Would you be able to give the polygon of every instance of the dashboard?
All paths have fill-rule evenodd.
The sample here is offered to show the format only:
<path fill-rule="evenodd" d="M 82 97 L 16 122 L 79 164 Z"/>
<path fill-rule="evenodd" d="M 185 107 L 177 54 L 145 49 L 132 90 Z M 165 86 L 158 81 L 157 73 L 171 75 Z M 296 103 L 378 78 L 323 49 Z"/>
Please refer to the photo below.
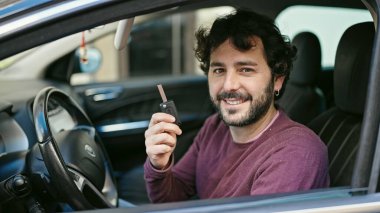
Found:
<path fill-rule="evenodd" d="M 19 124 L 10 116 L 8 110 L 10 108 L 2 108 L 0 112 L 0 156 L 10 152 L 22 151 L 27 150 L 29 146 L 28 139 L 25 133 Z"/>
<path fill-rule="evenodd" d="M 34 81 L 30 80 L 24 81 L 1 81 L 0 84 L 0 168 L 0 182 L 5 180 L 13 175 L 23 173 L 27 168 L 28 156 L 30 151 L 37 142 L 37 138 L 33 120 L 33 99 L 40 89 L 49 86 L 54 86 L 61 89 L 67 93 L 71 93 L 69 87 L 63 84 L 46 81 Z M 49 125 L 53 134 L 66 129 L 74 127 L 76 123 L 70 115 L 69 112 L 59 105 L 53 103 L 49 105 L 48 113 Z"/>
<path fill-rule="evenodd" d="M 25 132 L 16 120 L 12 115 L 11 111 L 12 105 L 4 102 L 0 102 L 0 182 L 7 179 L 13 175 L 22 173 L 23 170 L 26 164 L 26 157 L 30 146 L 28 138 Z"/>

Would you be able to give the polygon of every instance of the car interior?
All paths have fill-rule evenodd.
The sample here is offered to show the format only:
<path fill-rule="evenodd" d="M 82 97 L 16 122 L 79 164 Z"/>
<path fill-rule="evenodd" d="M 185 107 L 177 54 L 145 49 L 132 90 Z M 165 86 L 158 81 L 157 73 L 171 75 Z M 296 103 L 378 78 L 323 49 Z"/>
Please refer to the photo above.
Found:
<path fill-rule="evenodd" d="M 285 88 L 284 93 L 280 99 L 277 102 L 287 114 L 292 119 L 298 122 L 306 125 L 315 117 L 326 109 L 326 104 L 325 97 L 321 89 L 317 86 L 318 76 L 322 72 L 321 65 L 321 49 L 319 40 L 317 36 L 310 32 L 301 32 L 294 37 L 291 43 L 297 47 L 297 57 L 294 62 L 291 74 Z"/>
<path fill-rule="evenodd" d="M 343 1 L 279 1 L 242 0 L 221 2 L 216 0 L 196 1 L 187 0 L 163 1 L 132 0 L 128 1 L 88 1 L 90 6 L 80 7 L 69 1 L 43 1 L 38 5 L 9 14 L 1 14 L 13 4 L 0 4 L 0 212 L 31 212 L 41 210 L 48 212 L 65 212 L 102 209 L 106 212 L 140 212 L 155 211 L 198 212 L 268 212 L 295 208 L 300 209 L 323 205 L 369 202 L 374 202 L 379 199 L 377 183 L 379 178 L 380 151 L 377 144 L 380 119 L 380 98 L 377 86 L 378 53 L 377 16 L 378 3 L 372 0 L 364 1 L 351 0 Z M 286 112 L 290 118 L 312 129 L 328 147 L 330 188 L 299 192 L 248 197 L 199 200 L 196 196 L 191 201 L 162 204 L 151 204 L 145 188 L 143 165 L 146 159 L 144 134 L 152 114 L 160 111 L 161 97 L 156 85 L 162 85 L 169 100 L 174 100 L 179 114 L 183 134 L 179 136 L 174 155 L 174 163 L 178 162 L 190 146 L 206 118 L 216 112 L 209 99 L 207 78 L 200 70 L 193 54 L 194 44 L 194 29 L 222 14 L 227 13 L 239 8 L 248 9 L 267 15 L 275 20 L 281 30 L 292 34 L 288 36 L 297 49 L 297 55 L 284 91 L 276 106 Z M 326 17 L 342 9 L 348 12 L 348 16 L 324 20 L 327 27 L 328 22 L 335 23 L 334 27 L 327 28 L 328 37 L 337 37 L 335 46 L 328 42 L 321 35 L 321 29 L 292 29 L 292 22 L 280 23 L 286 12 L 305 9 L 322 9 Z M 40 22 L 16 29 L 5 31 L 7 26 L 17 20 L 51 9 L 56 12 Z M 300 13 L 295 19 L 313 27 L 313 20 L 308 19 L 309 14 Z M 60 15 L 55 7 L 70 5 L 75 8 Z M 134 208 L 123 208 L 124 201 L 134 204 Z M 338 25 L 342 29 L 342 34 L 334 32 Z M 364 14 L 366 18 L 359 18 L 359 13 Z M 358 199 L 346 201 L 340 198 Z M 317 19 L 325 19 L 319 14 Z"/>
<path fill-rule="evenodd" d="M 374 32 L 374 26 L 372 22 L 366 22 L 357 24 L 351 27 L 344 33 L 338 46 L 334 74 L 334 94 L 335 106 L 322 113 L 312 121 L 309 126 L 315 131 L 328 146 L 330 164 L 329 167 L 331 186 L 343 186 L 351 183 L 352 173 L 354 167 L 360 132 L 365 103 L 365 95 L 367 92 L 371 54 Z"/>

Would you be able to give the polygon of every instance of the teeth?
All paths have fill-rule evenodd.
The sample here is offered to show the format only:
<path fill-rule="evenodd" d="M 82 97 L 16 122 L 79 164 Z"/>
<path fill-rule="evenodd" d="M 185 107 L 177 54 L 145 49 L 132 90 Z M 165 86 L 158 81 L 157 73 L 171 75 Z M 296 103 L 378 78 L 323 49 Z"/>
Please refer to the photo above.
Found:
<path fill-rule="evenodd" d="M 237 105 L 242 103 L 242 101 L 240 100 L 225 100 L 225 102 L 231 105 Z"/>

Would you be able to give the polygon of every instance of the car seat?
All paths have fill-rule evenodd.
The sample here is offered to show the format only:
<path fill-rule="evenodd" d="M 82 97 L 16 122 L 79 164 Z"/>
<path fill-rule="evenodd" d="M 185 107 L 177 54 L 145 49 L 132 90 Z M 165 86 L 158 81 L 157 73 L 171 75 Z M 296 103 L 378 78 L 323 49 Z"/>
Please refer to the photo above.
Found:
<path fill-rule="evenodd" d="M 338 45 L 335 61 L 334 78 L 334 94 L 335 106 L 329 109 L 311 121 L 308 126 L 318 134 L 328 147 L 330 182 L 330 186 L 350 186 L 359 143 L 360 133 L 366 98 L 373 41 L 375 32 L 373 22 L 366 22 L 353 25 L 345 31 Z"/>
<path fill-rule="evenodd" d="M 277 103 L 287 114 L 291 119 L 300 123 L 306 124 L 319 114 L 325 109 L 325 102 L 322 90 L 317 87 L 317 81 L 318 75 L 321 71 L 321 49 L 319 40 L 316 35 L 310 32 L 302 32 L 295 36 L 292 43 L 297 47 L 297 57 L 294 63 L 290 76 L 283 94 Z"/>

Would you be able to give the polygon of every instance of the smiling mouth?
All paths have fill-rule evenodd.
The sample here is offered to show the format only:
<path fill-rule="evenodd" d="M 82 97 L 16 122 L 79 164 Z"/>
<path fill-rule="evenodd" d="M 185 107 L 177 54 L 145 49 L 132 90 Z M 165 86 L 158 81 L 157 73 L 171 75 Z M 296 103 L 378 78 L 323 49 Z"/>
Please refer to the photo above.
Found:
<path fill-rule="evenodd" d="M 218 94 L 216 98 L 217 101 L 219 101 L 219 104 L 222 104 L 226 106 L 230 106 L 231 107 L 240 105 L 248 101 L 252 100 L 252 96 L 246 94 L 235 92 L 223 92 L 219 94 Z"/>
<path fill-rule="evenodd" d="M 244 102 L 242 99 L 223 99 L 223 101 L 229 105 L 238 105 Z"/>

